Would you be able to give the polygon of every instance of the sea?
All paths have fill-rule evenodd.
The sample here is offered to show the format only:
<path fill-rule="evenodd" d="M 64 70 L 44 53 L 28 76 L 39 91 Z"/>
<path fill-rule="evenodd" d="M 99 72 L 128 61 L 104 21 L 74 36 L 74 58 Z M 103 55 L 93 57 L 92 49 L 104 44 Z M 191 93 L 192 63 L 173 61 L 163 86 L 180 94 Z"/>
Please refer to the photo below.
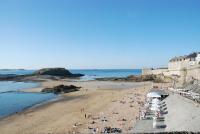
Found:
<path fill-rule="evenodd" d="M 26 89 L 35 88 L 40 86 L 40 83 L 32 82 L 24 82 L 4 81 L 0 81 L 0 118 L 19 112 L 31 107 L 51 100 L 56 98 L 58 97 L 54 94 L 50 93 L 29 93 L 21 92 L 18 90 Z M 142 69 L 83 69 L 70 69 L 69 71 L 73 73 L 80 73 L 85 75 L 79 80 L 83 81 L 94 80 L 95 78 L 114 77 L 126 77 L 130 75 L 140 75 L 142 71 L 140 70 Z M 17 69 L 13 70 L 5 69 L 0 69 L 0 77 L 7 75 L 26 75 L 31 74 L 37 70 L 31 70 Z"/>
<path fill-rule="evenodd" d="M 80 73 L 86 75 L 82 77 L 81 80 L 94 80 L 95 78 L 99 78 L 114 77 L 126 77 L 132 75 L 139 75 L 143 72 L 142 71 L 141 69 L 86 69 L 82 70 L 76 69 L 73 70 L 74 69 L 70 70 L 70 72 L 75 73 Z"/>

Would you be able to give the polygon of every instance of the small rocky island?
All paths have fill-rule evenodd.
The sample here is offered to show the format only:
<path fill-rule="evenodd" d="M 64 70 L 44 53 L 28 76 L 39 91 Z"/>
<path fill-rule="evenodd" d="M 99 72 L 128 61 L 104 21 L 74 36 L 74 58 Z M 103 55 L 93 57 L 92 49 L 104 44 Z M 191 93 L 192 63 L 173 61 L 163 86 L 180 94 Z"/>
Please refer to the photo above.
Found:
<path fill-rule="evenodd" d="M 35 81 L 36 77 L 37 79 L 39 78 L 52 79 L 56 79 L 54 78 L 58 79 L 71 78 L 79 78 L 85 75 L 81 74 L 74 74 L 72 73 L 68 70 L 64 68 L 43 68 L 45 69 L 41 69 L 37 71 L 32 74 L 24 75 L 5 75 L 0 77 L 0 81 L 8 81 L 6 80 L 15 81 Z"/>
<path fill-rule="evenodd" d="M 68 93 L 72 92 L 79 91 L 79 89 L 82 87 L 77 87 L 73 85 L 68 85 L 70 86 L 64 85 L 59 85 L 57 86 L 56 86 L 52 88 L 46 88 L 42 90 L 42 92 L 47 93 L 52 93 L 57 94 Z"/>
<path fill-rule="evenodd" d="M 64 68 L 43 68 L 45 69 L 41 69 L 35 72 L 34 75 L 48 75 L 52 76 L 65 77 L 81 77 L 85 75 L 81 74 L 73 74 L 68 70 Z"/>

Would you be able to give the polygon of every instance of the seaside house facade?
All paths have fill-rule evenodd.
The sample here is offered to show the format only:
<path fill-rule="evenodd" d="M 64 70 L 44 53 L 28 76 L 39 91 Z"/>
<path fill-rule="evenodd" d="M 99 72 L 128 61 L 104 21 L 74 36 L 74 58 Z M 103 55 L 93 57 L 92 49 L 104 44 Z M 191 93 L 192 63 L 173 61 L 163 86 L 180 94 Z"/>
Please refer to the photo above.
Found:
<path fill-rule="evenodd" d="M 169 70 L 171 75 L 181 75 L 183 71 L 184 71 L 193 67 L 196 66 L 200 65 L 200 55 L 199 51 L 197 54 L 196 52 L 188 55 L 172 58 L 169 62 L 168 65 L 168 70 Z"/>
<path fill-rule="evenodd" d="M 188 55 L 183 56 L 175 57 L 170 60 L 168 64 L 168 68 L 166 69 L 144 69 L 142 70 L 142 74 L 145 75 L 153 74 L 155 75 L 162 74 L 162 75 L 174 78 L 174 77 L 179 78 L 179 82 L 183 83 L 193 80 L 200 80 L 200 52 L 195 52 Z"/>

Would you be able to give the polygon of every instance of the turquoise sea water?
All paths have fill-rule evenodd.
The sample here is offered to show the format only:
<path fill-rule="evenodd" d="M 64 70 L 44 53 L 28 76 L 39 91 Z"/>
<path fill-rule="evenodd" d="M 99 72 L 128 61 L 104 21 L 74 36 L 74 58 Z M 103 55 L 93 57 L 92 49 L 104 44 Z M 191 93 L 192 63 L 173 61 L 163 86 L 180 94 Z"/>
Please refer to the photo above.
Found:
<path fill-rule="evenodd" d="M 141 69 L 87 69 L 89 70 L 85 69 L 86 70 L 82 69 L 80 70 L 76 69 L 78 70 L 70 70 L 70 72 L 75 73 L 80 73 L 85 75 L 85 76 L 81 78 L 84 80 L 92 80 L 96 78 L 111 77 L 126 77 L 130 75 L 139 75 L 143 72 L 142 71 Z"/>
<path fill-rule="evenodd" d="M 57 97 L 53 94 L 49 94 L 33 93 L 14 92 L 13 92 L 8 92 L 4 93 L 0 93 L 0 117 L 7 116 L 14 113 L 19 112 L 25 109 L 34 105 L 39 104 L 43 102 L 51 99 Z"/>
<path fill-rule="evenodd" d="M 70 69 L 69 71 L 76 74 L 76 73 L 80 73 L 86 75 L 82 78 L 85 79 L 90 79 L 106 77 L 126 77 L 130 75 L 139 75 L 143 72 L 142 71 L 141 69 Z M 32 74 L 32 73 L 37 70 L 1 70 L 0 68 L 0 75 L 5 75 L 9 74 L 20 75 Z"/>
<path fill-rule="evenodd" d="M 12 70 L 8 69 L 0 69 L 0 75 L 12 75 L 10 74 L 15 75 L 24 75 L 31 74 L 36 70 L 24 70 L 20 69 L 22 70 L 18 69 L 10 69 Z"/>
<path fill-rule="evenodd" d="M 0 81 L 0 93 L 5 92 L 12 91 L 16 91 L 24 89 L 28 89 L 37 87 L 41 84 L 33 82 L 21 82 L 7 81 Z"/>
<path fill-rule="evenodd" d="M 18 90 L 23 89 L 27 89 L 34 88 L 39 86 L 39 83 L 29 82 L 22 82 L 4 81 L 0 81 L 0 117 L 6 116 L 23 110 L 24 109 L 43 102 L 49 100 L 56 97 L 55 96 L 54 94 L 49 94 L 33 93 L 29 93 L 17 92 Z"/>

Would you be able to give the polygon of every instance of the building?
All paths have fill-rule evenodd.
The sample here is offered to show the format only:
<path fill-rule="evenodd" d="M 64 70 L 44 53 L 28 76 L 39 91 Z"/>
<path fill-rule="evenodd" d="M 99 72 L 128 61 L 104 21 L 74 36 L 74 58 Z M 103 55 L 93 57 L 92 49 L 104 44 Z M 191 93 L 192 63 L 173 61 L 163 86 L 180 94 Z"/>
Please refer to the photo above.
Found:
<path fill-rule="evenodd" d="M 188 55 L 176 57 L 171 59 L 168 64 L 168 69 L 170 72 L 170 74 L 175 75 L 181 75 L 182 71 L 189 69 L 192 67 L 200 64 L 200 53 L 195 52 L 195 53 L 190 54 Z"/>
<path fill-rule="evenodd" d="M 151 68 L 143 69 L 142 72 L 143 75 L 150 75 L 148 74 L 158 75 L 160 74 L 164 76 L 170 77 L 174 79 L 176 79 L 181 83 L 183 84 L 189 82 L 196 80 L 200 81 L 200 52 L 195 52 L 188 55 L 176 57 L 172 58 L 168 63 L 168 68 L 153 69 Z"/>

